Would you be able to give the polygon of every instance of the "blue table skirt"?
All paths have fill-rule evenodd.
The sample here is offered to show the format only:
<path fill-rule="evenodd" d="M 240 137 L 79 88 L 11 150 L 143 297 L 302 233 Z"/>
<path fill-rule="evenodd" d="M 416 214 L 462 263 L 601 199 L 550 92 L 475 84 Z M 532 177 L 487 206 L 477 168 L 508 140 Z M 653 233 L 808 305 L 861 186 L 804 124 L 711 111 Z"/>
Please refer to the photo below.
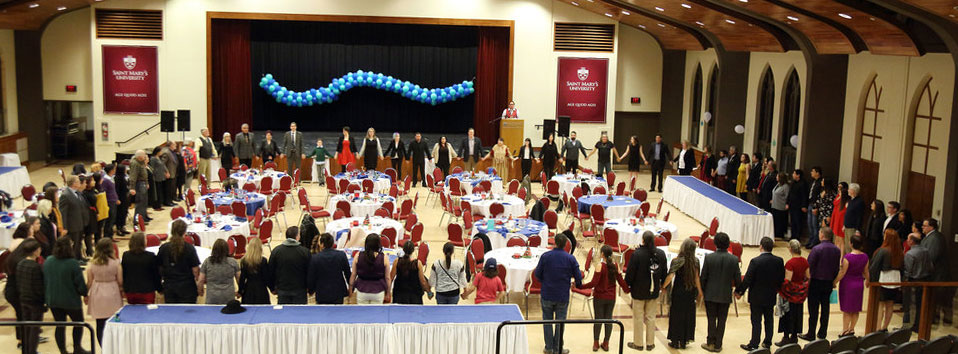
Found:
<path fill-rule="evenodd" d="M 642 204 L 637 200 L 631 197 L 619 196 L 614 196 L 612 201 L 607 201 L 608 195 L 590 195 L 581 197 L 578 200 L 578 209 L 580 213 L 590 213 L 592 204 L 599 204 L 606 208 L 613 206 L 636 205 Z"/>
<path fill-rule="evenodd" d="M 355 324 L 360 323 L 383 324 L 406 323 L 471 323 L 513 321 L 524 320 L 516 305 L 481 305 L 429 306 L 416 305 L 348 306 L 339 305 L 329 306 L 285 306 L 277 311 L 271 306 L 261 306 L 245 305 L 246 311 L 239 314 L 226 315 L 221 313 L 222 306 L 188 305 L 160 305 L 156 310 L 149 310 L 146 305 L 126 305 L 109 321 L 138 324 L 159 324 L 163 323 L 244 325 L 272 323 L 319 324 Z"/>
<path fill-rule="evenodd" d="M 266 197 L 259 193 L 248 193 L 249 199 L 248 201 L 243 201 L 246 206 L 246 210 L 247 216 L 254 215 L 256 211 L 264 206 L 266 202 Z M 214 205 L 218 206 L 223 205 L 230 205 L 234 200 L 229 193 L 218 193 L 212 196 Z M 212 198 L 208 196 L 200 197 L 202 203 L 202 199 Z M 215 209 L 214 211 L 207 211 L 207 213 L 215 213 Z"/>
<path fill-rule="evenodd" d="M 341 172 L 333 177 L 339 179 L 347 178 L 350 182 L 357 181 L 369 178 L 375 181 L 382 179 L 386 179 L 390 180 L 390 184 L 392 182 L 390 177 L 384 173 L 379 173 L 371 177 L 369 174 L 363 173 L 358 175 L 354 177 Z"/>
<path fill-rule="evenodd" d="M 23 167 L 12 167 L 0 166 L 0 174 L 3 174 L 14 171 Z"/>
<path fill-rule="evenodd" d="M 547 227 L 546 223 L 530 219 L 526 219 L 528 223 L 517 233 L 527 237 L 540 234 L 541 230 Z M 484 221 L 476 221 L 473 226 L 480 232 L 488 233 L 491 232 L 496 232 L 505 238 L 508 232 L 504 227 L 504 225 L 496 225 L 494 230 L 486 230 L 487 222 L 483 220 Z"/>
<path fill-rule="evenodd" d="M 739 198 L 706 183 L 692 176 L 669 176 L 674 180 L 692 189 L 698 193 L 723 205 L 736 213 L 750 215 L 755 215 L 757 211 L 757 207 Z"/>

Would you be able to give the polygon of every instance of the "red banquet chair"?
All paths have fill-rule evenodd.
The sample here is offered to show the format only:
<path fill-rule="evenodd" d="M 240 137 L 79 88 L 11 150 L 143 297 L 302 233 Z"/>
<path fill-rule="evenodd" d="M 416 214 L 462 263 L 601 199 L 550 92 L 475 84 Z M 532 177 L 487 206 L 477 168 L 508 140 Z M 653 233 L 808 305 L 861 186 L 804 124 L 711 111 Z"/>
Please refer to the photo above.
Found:
<path fill-rule="evenodd" d="M 643 189 L 640 188 L 633 191 L 633 198 L 638 200 L 642 202 L 646 201 L 648 194 L 648 192 Z"/>

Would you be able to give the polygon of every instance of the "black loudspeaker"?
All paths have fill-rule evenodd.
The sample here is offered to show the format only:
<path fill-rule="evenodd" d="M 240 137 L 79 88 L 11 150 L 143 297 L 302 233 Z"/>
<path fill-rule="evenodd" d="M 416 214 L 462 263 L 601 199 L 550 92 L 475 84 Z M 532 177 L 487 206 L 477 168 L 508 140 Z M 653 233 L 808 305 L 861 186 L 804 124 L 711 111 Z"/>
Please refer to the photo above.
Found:
<path fill-rule="evenodd" d="M 558 136 L 563 137 L 568 137 L 570 133 L 570 116 L 559 116 L 557 120 L 557 126 Z"/>
<path fill-rule="evenodd" d="M 160 126 L 161 128 L 161 132 L 175 132 L 174 121 L 174 111 L 161 111 L 160 117 L 161 119 Z"/>
<path fill-rule="evenodd" d="M 543 132 L 542 139 L 544 140 L 548 140 L 548 136 L 555 133 L 555 129 L 556 121 L 555 119 L 544 119 L 543 122 Z"/>
<path fill-rule="evenodd" d="M 177 125 L 178 131 L 190 131 L 190 118 L 191 110 L 177 110 Z"/>

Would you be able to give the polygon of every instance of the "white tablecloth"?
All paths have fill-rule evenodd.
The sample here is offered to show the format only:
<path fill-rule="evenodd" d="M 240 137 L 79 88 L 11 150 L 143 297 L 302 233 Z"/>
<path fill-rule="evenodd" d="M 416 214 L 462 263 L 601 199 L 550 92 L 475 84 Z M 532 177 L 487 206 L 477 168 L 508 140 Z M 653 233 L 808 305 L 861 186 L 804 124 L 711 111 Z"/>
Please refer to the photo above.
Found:
<path fill-rule="evenodd" d="M 695 255 L 699 262 L 700 270 L 704 265 L 704 257 L 709 254 L 713 253 L 713 251 L 702 248 L 696 248 Z M 678 254 L 671 251 L 668 246 L 660 246 L 656 248 L 663 250 L 667 257 L 666 264 L 671 265 L 671 262 Z"/>
<path fill-rule="evenodd" d="M 449 193 L 448 180 L 452 178 L 459 178 L 463 189 L 467 195 L 472 194 L 473 182 L 486 180 L 490 181 L 492 186 L 491 191 L 485 191 L 487 192 L 491 192 L 495 194 L 503 194 L 502 184 L 502 178 L 490 175 L 486 175 L 485 173 L 477 173 L 474 177 L 465 175 L 463 172 L 458 174 L 452 174 L 447 177 L 446 185 L 445 189 L 447 193 Z"/>
<path fill-rule="evenodd" d="M 495 258 L 498 264 L 502 264 L 506 269 L 506 289 L 510 292 L 519 292 L 524 290 L 525 282 L 530 279 L 530 275 L 537 265 L 540 256 L 548 250 L 544 248 L 529 248 L 532 254 L 532 258 L 522 258 L 516 259 L 512 256 L 517 253 L 521 255 L 525 252 L 526 247 L 507 247 L 495 249 L 485 254 L 484 258 L 487 260 L 490 258 Z"/>
<path fill-rule="evenodd" d="M 17 198 L 21 196 L 21 188 L 26 185 L 31 184 L 31 180 L 26 167 L 0 167 L 0 189 L 10 194 L 11 198 Z M 38 192 L 41 192 L 38 188 Z"/>
<path fill-rule="evenodd" d="M 217 239 L 227 239 L 233 235 L 242 235 L 246 237 L 250 236 L 250 230 L 248 221 L 239 221 L 234 217 L 214 214 L 210 216 L 214 224 L 212 228 L 208 227 L 205 223 L 196 223 L 184 218 L 180 218 L 188 223 L 187 232 L 191 232 L 195 233 L 200 237 L 200 246 L 211 247 Z M 168 234 L 170 231 L 173 221 L 168 224 Z M 230 231 L 224 229 L 225 226 L 229 226 Z"/>
<path fill-rule="evenodd" d="M 496 351 L 496 333 L 500 321 L 496 319 L 477 319 L 471 314 L 481 310 L 486 315 L 498 307 L 511 306 L 515 315 L 501 318 L 505 320 L 518 320 L 523 319 L 517 305 L 460 305 L 456 306 L 443 306 L 444 317 L 431 323 L 429 319 L 415 316 L 426 308 L 442 305 L 423 306 L 385 305 L 389 307 L 401 307 L 410 309 L 407 314 L 385 314 L 371 322 L 366 322 L 370 315 L 364 314 L 355 319 L 333 320 L 321 314 L 310 316 L 302 313 L 275 321 L 262 321 L 249 317 L 256 307 L 274 309 L 268 306 L 243 305 L 248 311 L 233 315 L 220 315 L 220 306 L 200 313 L 215 312 L 205 316 L 234 316 L 241 324 L 204 323 L 200 320 L 188 319 L 182 323 L 171 320 L 141 323 L 111 319 L 106 324 L 102 351 L 107 354 L 153 354 L 166 353 L 189 354 L 255 354 L 264 353 L 287 354 L 333 354 L 348 353 L 393 354 L 490 354 Z M 501 352 L 505 354 L 529 354 L 529 343 L 525 326 L 505 326 L 501 332 Z M 339 318 L 345 317 L 356 308 L 372 306 L 337 305 L 328 307 L 337 313 Z M 284 305 L 283 309 L 298 308 L 307 306 Z M 160 305 L 160 310 L 171 305 Z M 145 306 L 139 311 L 148 311 Z M 309 308 L 319 308 L 312 304 Z M 187 305 L 198 307 L 206 305 Z"/>
<path fill-rule="evenodd" d="M 370 217 L 370 225 L 366 226 L 362 225 L 366 217 L 352 217 L 331 221 L 326 224 L 325 232 L 329 233 L 334 236 L 338 248 L 341 249 L 349 247 L 364 247 L 363 239 L 367 235 L 372 233 L 381 234 L 384 229 L 391 228 L 396 230 L 397 240 L 401 239 L 404 232 L 404 228 L 402 224 L 396 220 L 379 217 Z M 347 244 L 347 232 L 351 229 L 355 229 L 354 234 Z M 354 220 L 360 224 L 356 227 L 351 227 Z M 362 232 L 357 231 L 362 230 Z"/>
<path fill-rule="evenodd" d="M 0 166 L 9 167 L 21 167 L 21 161 L 18 154 L 14 153 L 4 153 L 0 155 Z"/>
<path fill-rule="evenodd" d="M 272 188 L 276 190 L 279 186 L 279 181 L 281 177 L 286 176 L 286 173 L 273 170 L 257 171 L 259 170 L 251 169 L 245 172 L 237 172 L 230 175 L 230 178 L 237 180 L 237 182 L 240 188 L 248 182 L 252 182 L 256 185 L 258 190 L 260 188 L 262 179 L 267 176 L 272 177 Z"/>
<path fill-rule="evenodd" d="M 210 172 L 211 176 L 207 176 L 209 182 L 219 182 L 220 180 L 218 172 L 222 166 L 221 159 L 217 158 L 218 159 L 210 159 Z"/>
<path fill-rule="evenodd" d="M 674 237 L 677 236 L 677 225 L 660 220 L 656 220 L 654 225 L 645 225 L 637 222 L 637 226 L 632 226 L 630 220 L 639 220 L 634 218 L 628 218 L 624 219 L 616 219 L 608 220 L 603 227 L 608 228 L 613 228 L 618 232 L 619 238 L 619 243 L 635 247 L 641 245 L 641 237 L 645 230 L 651 231 L 657 235 L 664 231 L 669 231 Z"/>
<path fill-rule="evenodd" d="M 552 176 L 552 180 L 559 181 L 559 192 L 560 198 L 564 192 L 570 199 L 573 195 L 572 191 L 576 186 L 580 186 L 583 181 L 588 184 L 591 190 L 598 186 L 604 186 L 608 192 L 608 187 L 604 178 L 588 174 L 579 174 L 574 176 L 570 173 Z"/>
<path fill-rule="evenodd" d="M 388 192 L 391 185 L 391 180 L 385 173 L 377 172 L 375 178 L 365 177 L 348 177 L 350 184 L 354 184 L 362 186 L 362 181 L 366 179 L 372 179 L 374 183 L 374 192 L 379 192 L 384 193 Z M 345 174 L 341 173 L 334 176 L 338 187 L 340 179 L 347 178 Z"/>
<path fill-rule="evenodd" d="M 507 230 L 512 230 L 503 234 L 498 231 L 486 231 L 486 220 L 474 222 L 470 237 L 473 237 L 480 232 L 485 232 L 490 241 L 490 245 L 492 249 L 496 249 L 506 247 L 509 239 L 513 237 L 519 237 L 527 241 L 528 237 L 534 234 L 538 235 L 542 241 L 539 247 L 544 247 L 548 246 L 548 226 L 544 223 L 528 219 L 514 219 L 511 221 L 505 221 Z M 523 228 L 519 228 L 515 224 L 527 221 L 531 223 Z M 502 225 L 497 225 L 496 230 L 501 230 Z"/>
<path fill-rule="evenodd" d="M 502 205 L 504 209 L 502 216 L 508 217 L 509 216 L 517 217 L 525 215 L 525 205 L 523 200 L 515 196 L 507 195 L 498 195 L 502 197 L 496 200 L 489 199 L 485 199 L 477 195 L 461 196 L 461 200 L 469 202 L 472 208 L 472 214 L 481 214 L 485 217 L 491 217 L 489 210 L 490 206 L 494 203 L 498 203 Z"/>
<path fill-rule="evenodd" d="M 675 176 L 670 176 L 664 181 L 663 197 L 665 201 L 674 206 L 686 214 L 708 227 L 713 218 L 717 217 L 719 221 L 718 232 L 725 232 L 734 241 L 738 241 L 745 245 L 759 245 L 761 238 L 765 236 L 774 236 L 774 227 L 772 215 L 756 207 L 748 213 L 741 213 L 690 187 L 675 179 Z M 706 186 L 718 193 L 728 194 L 723 191 L 711 186 Z"/>
<path fill-rule="evenodd" d="M 614 196 L 612 201 L 607 201 L 608 195 L 589 195 L 578 198 L 578 207 L 580 212 L 586 213 L 590 213 L 592 203 L 603 205 L 604 209 L 604 215 L 605 219 L 618 219 L 632 217 L 635 213 L 640 208 L 641 202 L 630 197 L 618 196 Z"/>
<path fill-rule="evenodd" d="M 211 255 L 211 248 L 207 247 L 194 247 L 196 251 L 200 265 Z M 146 250 L 154 254 L 158 253 L 160 246 L 153 246 L 151 247 L 147 247 Z M 212 244 L 208 245 L 211 246 Z"/>
<path fill-rule="evenodd" d="M 9 248 L 13 238 L 13 235 L 19 225 L 25 220 L 22 210 L 2 212 L 10 217 L 10 222 L 4 222 L 0 221 L 0 248 Z M 27 215 L 36 216 L 37 214 L 35 210 L 27 210 Z"/>
<path fill-rule="evenodd" d="M 396 199 L 387 195 L 375 193 L 369 195 L 370 199 L 362 198 L 368 194 L 363 193 L 359 193 L 361 199 L 354 200 L 356 193 L 346 195 L 346 194 L 335 195 L 330 198 L 326 210 L 333 212 L 336 210 L 336 204 L 342 200 L 347 200 L 350 204 L 350 216 L 357 217 L 373 216 L 376 210 L 380 208 L 387 201 L 392 201 L 394 205 L 394 209 L 389 212 L 394 213 L 398 205 L 396 205 Z"/>

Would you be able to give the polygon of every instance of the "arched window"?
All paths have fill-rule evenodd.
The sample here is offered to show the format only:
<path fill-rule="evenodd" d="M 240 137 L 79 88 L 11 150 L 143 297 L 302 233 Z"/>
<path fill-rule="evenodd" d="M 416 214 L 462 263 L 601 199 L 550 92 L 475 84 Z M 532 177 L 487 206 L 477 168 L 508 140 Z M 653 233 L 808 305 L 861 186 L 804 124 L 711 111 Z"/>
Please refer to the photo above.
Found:
<path fill-rule="evenodd" d="M 792 70 L 786 80 L 783 99 L 781 127 L 781 132 L 778 145 L 781 147 L 778 166 L 781 171 L 790 171 L 795 168 L 797 150 L 791 143 L 791 136 L 798 136 L 802 98 L 801 95 L 801 85 L 796 71 Z"/>
<path fill-rule="evenodd" d="M 870 81 L 861 110 L 860 126 L 861 128 L 858 159 L 856 164 L 857 170 L 853 175 L 856 182 L 860 184 L 862 197 L 866 200 L 873 200 L 877 194 L 877 186 L 880 167 L 879 157 L 882 137 L 879 133 L 880 121 L 884 120 L 885 111 L 881 107 L 882 88 L 877 84 L 877 74 Z"/>
<path fill-rule="evenodd" d="M 771 69 L 767 67 L 760 83 L 757 116 L 756 145 L 755 152 L 760 152 L 766 157 L 770 155 L 771 151 L 771 142 L 773 138 L 773 134 L 772 130 L 775 99 L 775 85 L 774 76 Z"/>
<path fill-rule="evenodd" d="M 707 112 L 711 114 L 711 119 L 706 124 L 706 132 L 705 145 L 708 146 L 717 151 L 715 146 L 713 146 L 715 135 L 715 122 L 717 118 L 715 113 L 717 93 L 719 85 L 719 68 L 716 64 L 710 73 L 708 98 L 707 105 Z"/>
<path fill-rule="evenodd" d="M 688 139 L 692 146 L 698 146 L 699 142 L 699 136 L 701 121 L 702 91 L 703 87 L 702 76 L 702 70 L 700 65 L 698 65 L 695 72 L 692 84 L 691 109 L 691 116 L 690 131 Z"/>
<path fill-rule="evenodd" d="M 913 132 L 911 136 L 911 157 L 909 173 L 907 179 L 907 190 L 904 207 L 910 208 L 915 218 L 925 218 L 931 216 L 934 198 L 935 184 L 935 177 L 929 170 L 929 162 L 945 161 L 946 157 L 940 148 L 944 136 L 941 132 L 944 128 L 942 123 L 941 112 L 936 112 L 940 92 L 932 88 L 931 84 L 932 80 L 928 78 L 922 89 L 912 117 Z"/>

